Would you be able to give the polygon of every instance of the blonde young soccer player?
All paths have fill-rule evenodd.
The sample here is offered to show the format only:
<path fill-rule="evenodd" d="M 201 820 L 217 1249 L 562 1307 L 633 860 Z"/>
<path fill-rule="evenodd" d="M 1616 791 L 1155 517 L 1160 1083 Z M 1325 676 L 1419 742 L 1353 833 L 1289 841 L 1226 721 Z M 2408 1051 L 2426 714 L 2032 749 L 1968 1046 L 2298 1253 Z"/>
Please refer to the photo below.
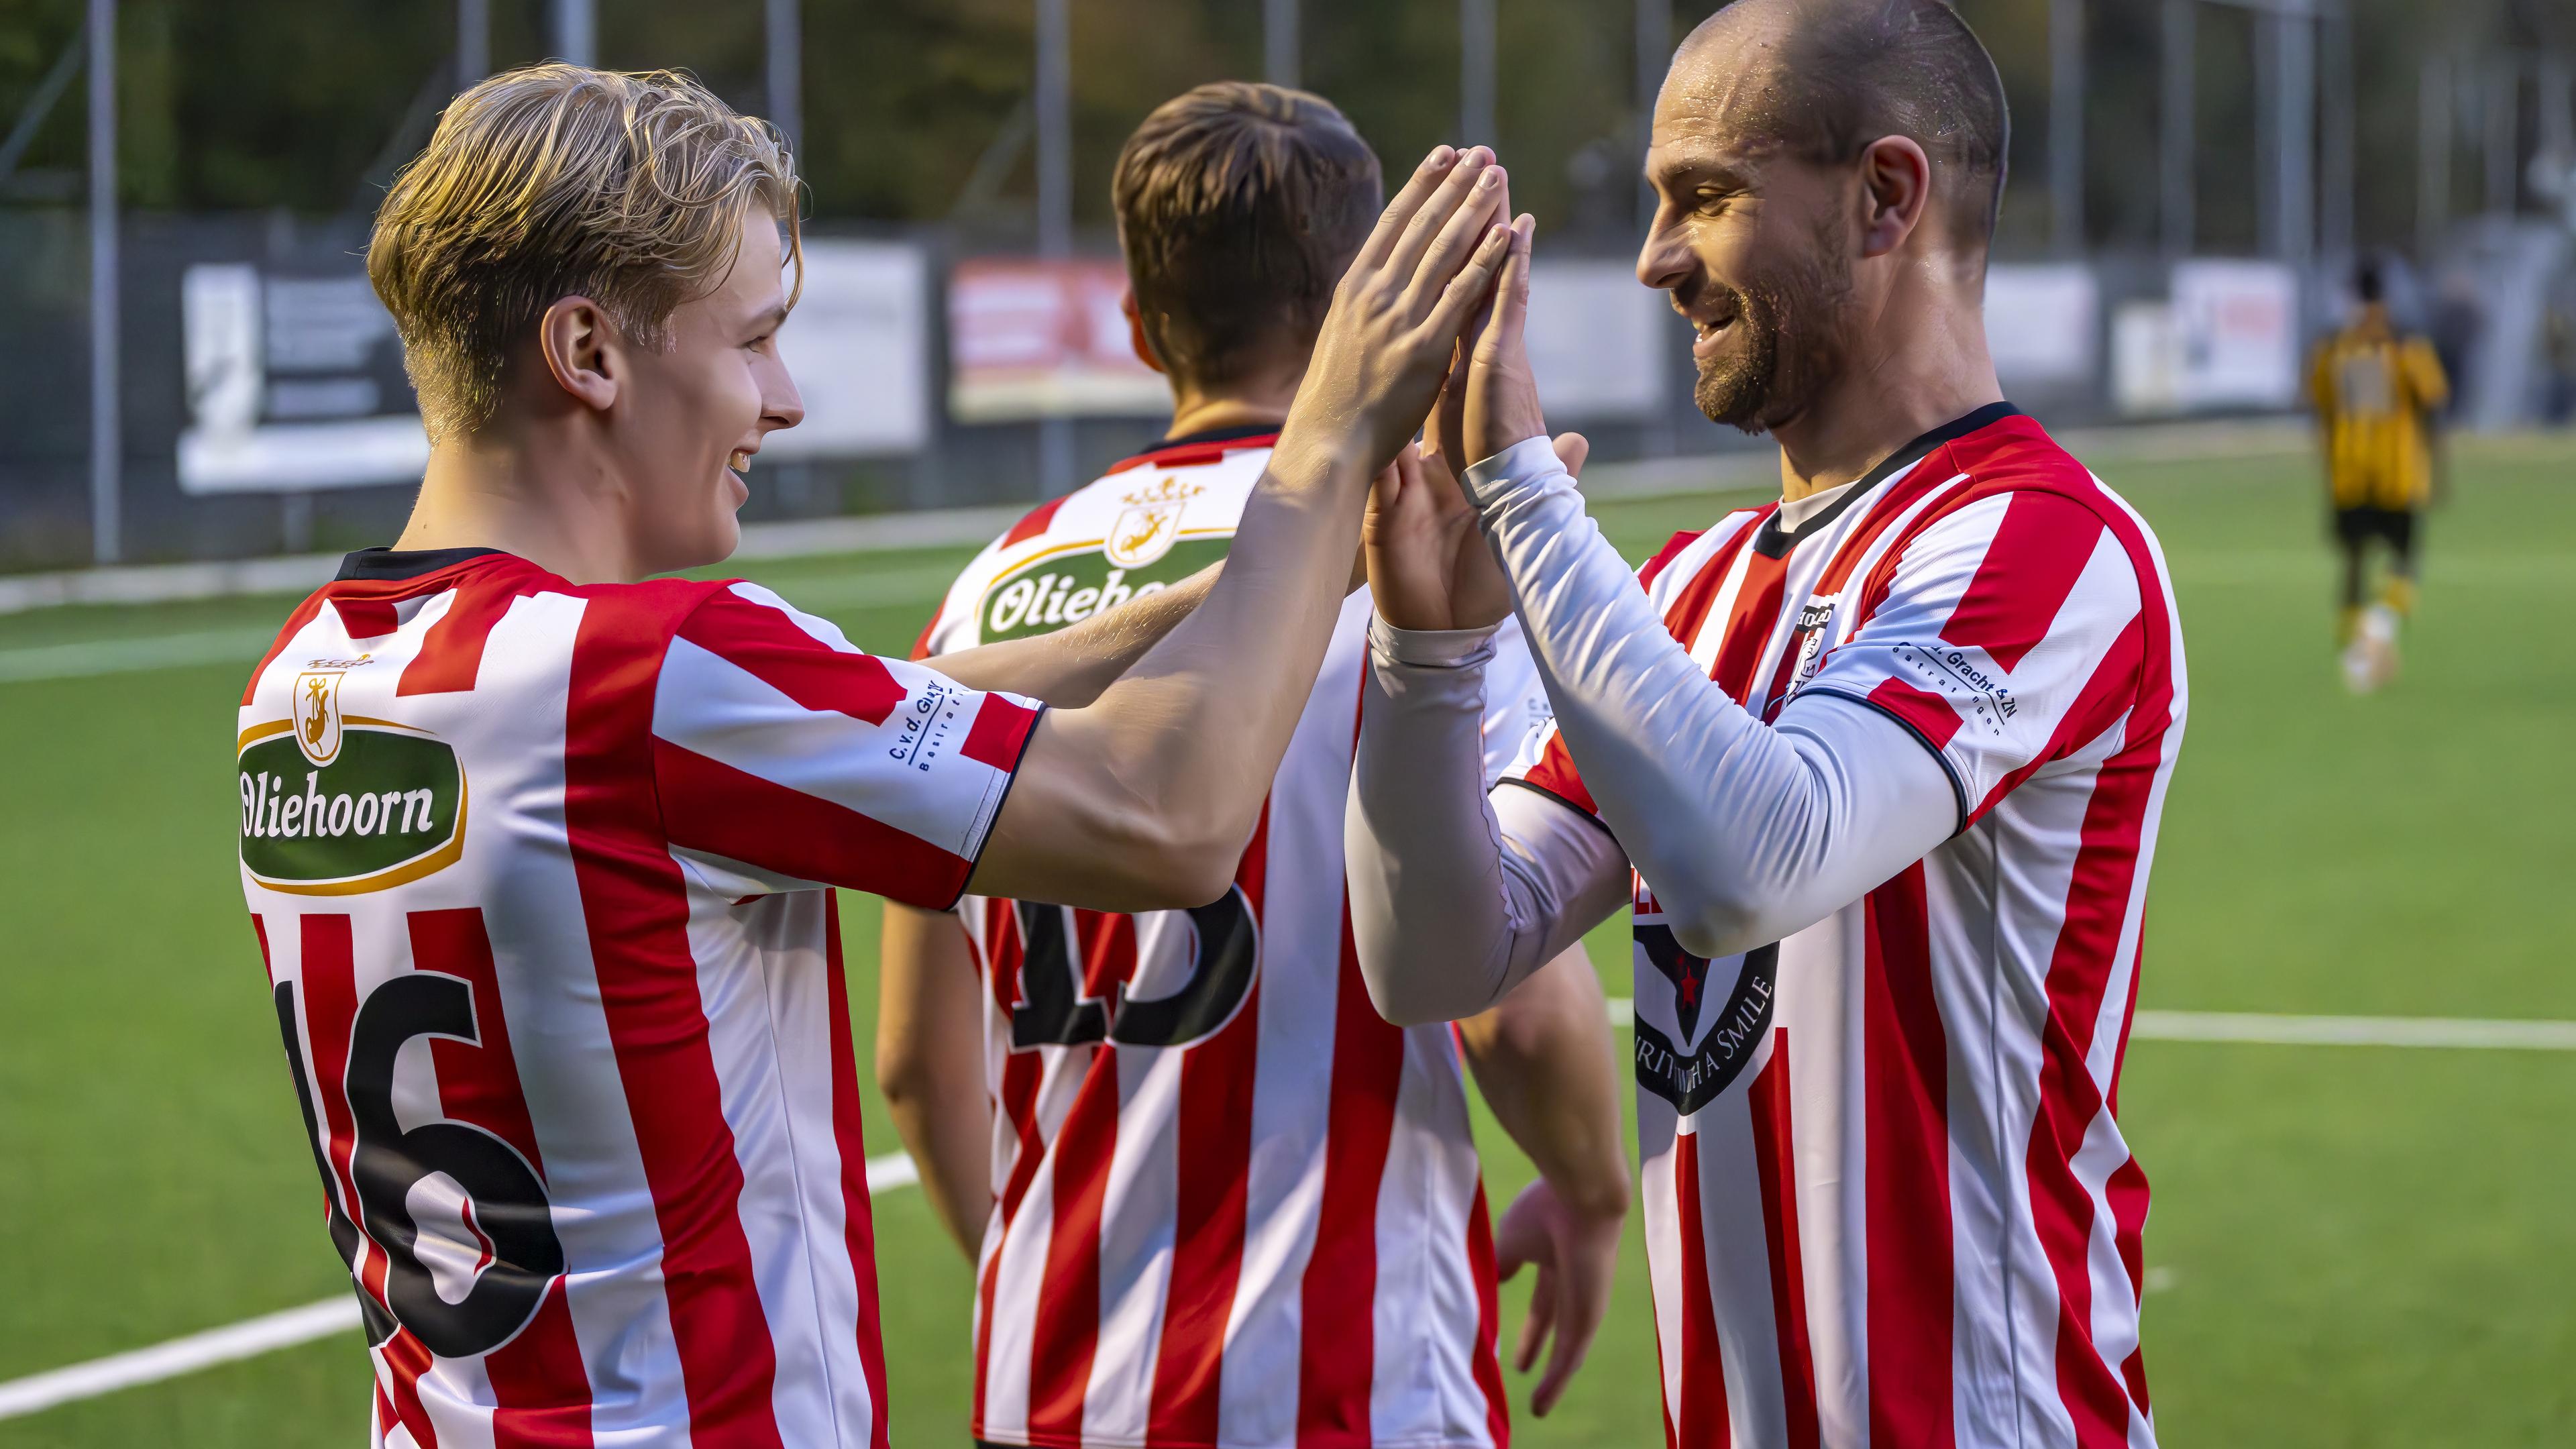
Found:
<path fill-rule="evenodd" d="M 1502 1443 L 1508 1434 L 1496 1346 L 1496 1267 L 1540 1266 L 1524 1368 L 1553 1323 L 1555 1348 L 1532 1402 L 1544 1414 L 1581 1360 L 1604 1310 L 1628 1193 L 1613 1056 L 1598 979 L 1575 949 L 1460 1029 L 1391 1027 L 1373 1011 L 1346 944 L 1341 818 L 1356 730 L 1368 596 L 1348 599 L 1255 833 L 1227 889 L 1191 910 L 1114 916 L 970 894 L 953 917 L 889 908 L 877 1064 L 890 1105 L 949 1228 L 976 1260 L 974 1436 L 988 1443 L 1067 1449 L 1149 1442 L 1178 1449 L 1288 1449 L 1308 1441 L 1465 1449 Z M 1155 110 L 1124 146 L 1113 181 L 1137 351 L 1173 388 L 1170 435 L 1072 495 L 1043 504 L 970 563 L 923 639 L 928 656 L 1065 628 L 1120 599 L 1168 587 L 1234 547 L 1248 494 L 1271 460 L 1338 277 L 1380 204 L 1378 160 L 1320 96 L 1231 82 L 1197 88 Z M 1462 1066 L 1543 1173 L 1490 1232 Z M 1546 708 L 1517 633 L 1504 639 L 1480 733 L 1497 774 Z"/>
<path fill-rule="evenodd" d="M 361 551 L 292 614 L 244 692 L 240 720 L 241 874 L 337 1247 L 366 1316 L 376 1443 L 885 1445 L 888 1423 L 854 1067 L 831 886 L 939 907 L 967 888 L 1124 910 L 1191 904 L 1225 888 L 1339 615 L 1369 483 L 1413 434 L 1501 251 L 1485 155 L 1437 151 L 1410 178 L 1343 279 L 1317 345 L 1327 359 L 1296 398 L 1223 573 L 1101 623 L 918 665 L 870 657 L 763 587 L 651 577 L 731 553 L 749 459 L 802 409 L 774 345 L 796 241 L 795 178 L 776 136 L 686 79 L 552 65 L 493 77 L 456 100 L 379 211 L 368 267 L 400 330 L 434 445 L 413 515 L 394 547 Z"/>

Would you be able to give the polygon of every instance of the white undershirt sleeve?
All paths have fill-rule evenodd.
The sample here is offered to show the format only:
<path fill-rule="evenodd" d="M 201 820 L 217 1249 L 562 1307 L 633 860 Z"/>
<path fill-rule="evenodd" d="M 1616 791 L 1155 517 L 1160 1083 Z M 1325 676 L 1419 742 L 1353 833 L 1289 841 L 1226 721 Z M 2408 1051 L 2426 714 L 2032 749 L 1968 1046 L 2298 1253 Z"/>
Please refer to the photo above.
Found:
<path fill-rule="evenodd" d="M 1489 630 L 1406 634 L 1372 618 L 1368 680 L 1346 825 L 1350 909 L 1359 965 L 1377 1010 L 1398 1026 L 1459 1019 L 1481 1012 L 1626 902 L 1627 860 L 1601 825 L 1532 791 L 1504 787 L 1488 796 L 1482 740 L 1484 665 L 1494 655 Z"/>
<path fill-rule="evenodd" d="M 1767 726 L 1731 699 L 1671 634 L 1630 570 L 1587 515 L 1573 481 L 1543 437 L 1528 440 L 1470 469 L 1464 482 L 1513 586 L 1517 607 L 1566 746 L 1602 818 L 1664 911 L 1684 949 L 1711 959 L 1775 942 L 1847 905 L 1927 853 L 1962 825 L 1962 802 L 1944 765 L 1908 726 L 1862 702 L 1818 694 L 1798 696 Z"/>

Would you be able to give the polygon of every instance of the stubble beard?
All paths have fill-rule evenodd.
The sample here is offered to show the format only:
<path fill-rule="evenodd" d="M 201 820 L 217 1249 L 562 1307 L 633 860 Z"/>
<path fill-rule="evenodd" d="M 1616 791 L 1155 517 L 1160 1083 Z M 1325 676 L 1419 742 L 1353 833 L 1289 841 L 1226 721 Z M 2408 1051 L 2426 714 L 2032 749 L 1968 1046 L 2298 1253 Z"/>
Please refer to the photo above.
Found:
<path fill-rule="evenodd" d="M 1734 328 L 1744 332 L 1744 344 L 1719 357 L 1699 359 L 1693 401 L 1711 421 L 1757 435 L 1802 414 L 1841 369 L 1848 305 L 1852 290 L 1849 257 L 1839 228 L 1829 220 L 1820 225 L 1803 252 L 1784 257 L 1777 269 L 1739 289 L 1711 286 L 1735 299 Z"/>

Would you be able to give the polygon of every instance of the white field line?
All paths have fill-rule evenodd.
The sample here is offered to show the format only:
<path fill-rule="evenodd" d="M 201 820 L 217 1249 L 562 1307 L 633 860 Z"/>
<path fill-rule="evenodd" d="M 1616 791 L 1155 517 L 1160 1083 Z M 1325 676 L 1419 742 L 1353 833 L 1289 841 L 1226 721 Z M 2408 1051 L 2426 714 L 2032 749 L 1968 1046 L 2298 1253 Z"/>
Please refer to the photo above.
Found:
<path fill-rule="evenodd" d="M 68 679 L 198 665 L 247 666 L 263 654 L 275 635 L 264 627 L 241 627 L 138 636 L 119 636 L 0 648 L 0 684 Z M 899 605 L 922 606 L 944 594 L 957 569 L 945 565 L 810 575 L 782 580 L 778 591 L 797 607 L 820 612 Z M 2560 589 L 2576 583 L 2576 559 L 2537 553 L 2438 554 L 2428 566 L 2428 583 L 2433 589 Z M 2285 578 L 2325 577 L 2331 562 L 2324 550 L 2243 549 L 2191 554 L 2170 564 L 2177 582 L 2191 587 L 2276 586 Z"/>
<path fill-rule="evenodd" d="M 316 1303 L 257 1317 L 150 1347 L 0 1383 L 0 1419 L 24 1416 L 67 1403 L 188 1374 L 212 1366 L 306 1343 L 358 1326 L 355 1300 L 344 1293 Z M 2459 1049 L 2576 1051 L 2576 1021 L 2317 1016 L 2141 1010 L 2133 1021 L 2132 1036 L 2146 1040 Z M 872 1193 L 917 1185 L 918 1166 L 899 1151 L 867 1162 L 867 1184 Z M 1633 1026 L 1633 999 L 1613 996 L 1605 1003 L 1612 1025 Z"/>
<path fill-rule="evenodd" d="M 2139 1010 L 2132 1020 L 2133 1039 L 2299 1046 L 2347 1046 L 2505 1050 L 2576 1051 L 2576 1021 L 2332 1016 Z M 1614 1027 L 1634 1027 L 1633 999 L 1613 996 L 1607 1000 L 1608 1017 Z"/>
<path fill-rule="evenodd" d="M 2131 1035 L 2150 1040 L 2265 1044 L 2509 1050 L 2576 1051 L 2576 1021 L 2280 1015 L 2138 1010 Z"/>
<path fill-rule="evenodd" d="M 345 1292 L 318 1302 L 245 1320 L 152 1346 L 0 1383 L 0 1420 L 31 1415 L 64 1404 L 190 1374 L 209 1367 L 299 1345 L 358 1328 L 361 1316 L 354 1296 Z M 918 1168 L 907 1154 L 899 1152 L 868 1159 L 866 1177 L 872 1194 L 917 1184 Z"/>
<path fill-rule="evenodd" d="M 59 1405 L 188 1374 L 204 1368 L 297 1345 L 358 1327 L 361 1316 L 353 1295 L 344 1292 L 323 1301 L 250 1319 L 152 1346 L 0 1384 L 0 1420 L 36 1413 Z"/>
<path fill-rule="evenodd" d="M 43 645 L 0 650 L 0 683 L 32 682 L 195 665 L 230 665 L 247 669 L 275 638 L 275 629 L 238 628 Z"/>
<path fill-rule="evenodd" d="M 223 665 L 247 669 L 275 639 L 273 628 L 251 627 L 55 643 L 0 650 L 0 684 L 67 679 L 186 666 Z M 920 603 L 940 596 L 957 574 L 954 568 L 943 566 L 865 573 L 793 583 L 781 591 L 792 603 L 811 612 Z"/>
<path fill-rule="evenodd" d="M 2576 1051 L 2576 1021 L 2332 1016 L 2139 1010 L 2132 1023 L 2131 1037 L 2140 1040 L 2238 1043 L 2297 1046 L 2347 1046 L 2503 1050 Z M 1608 1017 L 1614 1027 L 1634 1027 L 1633 1000 L 1624 996 L 1607 998 Z"/>
<path fill-rule="evenodd" d="M 118 566 L 0 577 L 0 615 L 63 605 L 152 603 L 264 594 L 302 594 L 330 579 L 342 561 L 338 553 L 319 553 L 240 560 Z M 746 524 L 734 560 L 759 560 L 942 547 L 977 547 L 1012 526 L 1028 504 Z"/>

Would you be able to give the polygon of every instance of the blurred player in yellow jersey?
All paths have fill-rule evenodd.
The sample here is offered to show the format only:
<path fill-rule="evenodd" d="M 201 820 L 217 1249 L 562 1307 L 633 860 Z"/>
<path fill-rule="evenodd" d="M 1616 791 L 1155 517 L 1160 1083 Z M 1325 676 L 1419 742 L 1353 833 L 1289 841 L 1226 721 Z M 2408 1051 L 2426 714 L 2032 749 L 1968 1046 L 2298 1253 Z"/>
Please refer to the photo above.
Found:
<path fill-rule="evenodd" d="M 2344 556 L 2340 639 L 2346 683 L 2356 692 L 2368 692 L 2394 675 L 2398 626 L 2412 611 L 2415 595 L 2417 517 L 2434 494 L 2434 432 L 2449 395 L 2449 384 L 2429 339 L 2399 332 L 2391 320 L 2378 264 L 2366 263 L 2356 278 L 2362 308 L 2359 317 L 2318 349 L 2311 373 L 2311 394 L 2321 425 L 2336 536 Z M 2367 557 L 2372 539 L 2385 540 L 2390 550 L 2388 578 L 2376 602 L 2365 605 Z"/>

